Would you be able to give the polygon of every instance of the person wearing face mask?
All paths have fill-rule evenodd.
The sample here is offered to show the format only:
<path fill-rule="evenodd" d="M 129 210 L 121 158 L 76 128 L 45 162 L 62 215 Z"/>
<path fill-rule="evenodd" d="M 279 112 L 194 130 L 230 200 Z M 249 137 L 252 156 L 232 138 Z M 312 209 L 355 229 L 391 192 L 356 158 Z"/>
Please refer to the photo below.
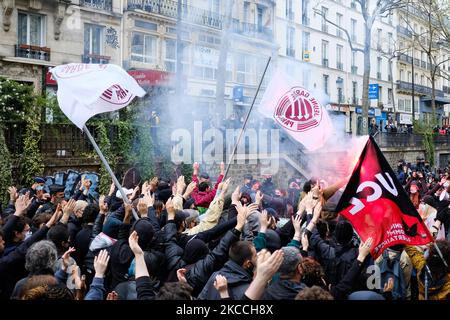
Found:
<path fill-rule="evenodd" d="M 261 190 L 263 194 L 271 196 L 274 196 L 275 194 L 275 186 L 273 182 L 272 181 L 272 175 L 263 175 L 264 180 L 261 186 L 260 190 Z"/>
<path fill-rule="evenodd" d="M 431 196 L 425 196 L 421 201 L 419 207 L 419 213 L 422 219 L 427 227 L 431 233 L 435 233 L 437 231 L 436 236 L 436 240 L 440 240 L 445 239 L 445 231 L 443 225 L 440 226 L 439 230 L 436 230 L 434 226 L 437 215 L 437 211 L 435 207 L 435 202 Z"/>

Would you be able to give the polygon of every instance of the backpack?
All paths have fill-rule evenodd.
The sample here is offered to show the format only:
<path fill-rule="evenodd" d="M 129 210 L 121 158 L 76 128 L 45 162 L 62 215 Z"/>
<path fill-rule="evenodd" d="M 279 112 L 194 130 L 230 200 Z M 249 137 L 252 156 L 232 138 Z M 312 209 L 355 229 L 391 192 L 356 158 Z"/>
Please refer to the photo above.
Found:
<path fill-rule="evenodd" d="M 384 287 L 385 283 L 387 283 L 390 277 L 394 279 L 394 287 L 392 293 L 392 298 L 395 300 L 404 300 L 406 297 L 406 286 L 403 271 L 401 268 L 400 261 L 401 253 L 395 251 L 389 250 L 385 250 L 382 255 L 383 259 L 379 264 L 381 280 L 381 291 Z M 390 252 L 395 254 L 388 255 Z"/>

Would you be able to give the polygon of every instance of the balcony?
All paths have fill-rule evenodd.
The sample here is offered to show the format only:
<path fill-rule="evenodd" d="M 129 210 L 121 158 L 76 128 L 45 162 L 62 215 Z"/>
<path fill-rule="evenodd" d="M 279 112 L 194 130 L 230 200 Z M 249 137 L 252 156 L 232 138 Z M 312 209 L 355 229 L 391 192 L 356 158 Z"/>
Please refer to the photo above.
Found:
<path fill-rule="evenodd" d="M 217 29 L 222 29 L 224 17 L 223 16 L 213 12 L 192 6 L 183 5 L 181 7 L 181 20 L 187 22 L 199 25 L 201 25 Z M 128 10 L 140 10 L 151 13 L 162 15 L 170 18 L 177 19 L 178 15 L 178 1 L 160 0 L 129 0 L 127 6 Z"/>
<path fill-rule="evenodd" d="M 337 69 L 342 70 L 343 70 L 343 63 L 341 62 L 337 62 L 336 67 L 337 65 Z"/>
<path fill-rule="evenodd" d="M 410 56 L 406 54 L 398 54 L 400 55 L 396 58 L 400 61 L 407 62 L 405 63 L 411 64 L 413 60 L 414 59 Z"/>
<path fill-rule="evenodd" d="M 322 59 L 322 66 L 327 67 L 328 67 L 328 59 Z"/>
<path fill-rule="evenodd" d="M 377 79 L 380 80 L 381 80 L 382 76 L 381 77 L 381 72 L 377 72 Z"/>
<path fill-rule="evenodd" d="M 358 67 L 356 66 L 351 66 L 351 73 L 356 75 L 357 73 Z"/>
<path fill-rule="evenodd" d="M 402 35 L 407 37 L 410 38 L 412 37 L 412 32 L 406 28 L 401 26 L 397 26 L 397 32 Z"/>
<path fill-rule="evenodd" d="M 431 95 L 432 93 L 432 88 L 416 84 L 414 84 L 414 91 L 416 94 L 427 95 Z M 397 81 L 397 90 L 399 91 L 408 92 L 408 93 L 412 92 L 412 83 L 407 82 L 403 81 Z M 441 97 L 445 96 L 444 95 L 444 91 L 435 89 L 435 95 Z"/>
<path fill-rule="evenodd" d="M 112 57 L 99 55 L 93 54 L 85 54 L 81 56 L 82 63 L 91 64 L 108 64 Z"/>
<path fill-rule="evenodd" d="M 235 19 L 234 19 L 232 23 L 232 32 L 249 37 L 253 38 L 257 38 L 262 40 L 271 41 L 273 40 L 273 33 L 272 29 L 263 26 L 259 26 L 255 24 L 244 22 L 240 22 L 239 20 Z"/>
<path fill-rule="evenodd" d="M 108 11 L 111 12 L 112 10 L 112 0 L 80 0 L 80 2 L 81 6 L 90 8 L 98 10 Z"/>
<path fill-rule="evenodd" d="M 15 57 L 27 58 L 32 59 L 47 61 L 50 61 L 50 57 L 51 49 L 46 47 L 42 47 L 23 44 L 19 44 L 21 45 L 15 45 Z"/>
<path fill-rule="evenodd" d="M 295 50 L 291 48 L 286 48 L 286 55 L 291 57 L 295 57 Z"/>

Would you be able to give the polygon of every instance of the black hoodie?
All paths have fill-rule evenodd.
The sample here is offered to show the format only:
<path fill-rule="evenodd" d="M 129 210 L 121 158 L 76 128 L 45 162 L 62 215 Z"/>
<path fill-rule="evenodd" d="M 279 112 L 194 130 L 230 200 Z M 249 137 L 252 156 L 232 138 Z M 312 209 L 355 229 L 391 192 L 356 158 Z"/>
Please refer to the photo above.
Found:
<path fill-rule="evenodd" d="M 287 279 L 280 279 L 280 280 L 272 282 L 268 287 L 264 293 L 263 300 L 294 300 L 298 293 L 306 287 L 303 283 L 294 281 Z"/>

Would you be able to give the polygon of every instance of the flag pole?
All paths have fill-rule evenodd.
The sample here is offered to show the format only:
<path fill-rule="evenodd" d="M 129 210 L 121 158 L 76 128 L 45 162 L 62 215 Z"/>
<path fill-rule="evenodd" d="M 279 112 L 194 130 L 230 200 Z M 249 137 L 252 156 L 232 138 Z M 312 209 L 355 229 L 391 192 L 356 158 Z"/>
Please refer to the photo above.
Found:
<path fill-rule="evenodd" d="M 246 127 L 248 120 L 255 103 L 258 94 L 263 81 L 267 70 L 269 65 L 271 61 L 271 56 L 269 56 L 269 57 L 264 70 L 254 97 L 252 103 L 248 112 L 245 119 L 236 143 L 233 150 L 231 157 L 227 165 L 223 179 L 224 180 L 226 178 L 232 162 L 233 162 L 236 151 Z"/>
<path fill-rule="evenodd" d="M 85 132 L 89 139 L 104 165 L 106 169 L 112 178 L 115 185 L 121 193 L 124 203 L 131 204 L 122 187 L 115 175 L 111 169 L 107 161 L 98 146 L 86 125 L 83 126 L 83 131 Z M 139 217 L 134 209 L 135 208 L 132 208 L 132 212 L 135 219 L 139 221 Z"/>

